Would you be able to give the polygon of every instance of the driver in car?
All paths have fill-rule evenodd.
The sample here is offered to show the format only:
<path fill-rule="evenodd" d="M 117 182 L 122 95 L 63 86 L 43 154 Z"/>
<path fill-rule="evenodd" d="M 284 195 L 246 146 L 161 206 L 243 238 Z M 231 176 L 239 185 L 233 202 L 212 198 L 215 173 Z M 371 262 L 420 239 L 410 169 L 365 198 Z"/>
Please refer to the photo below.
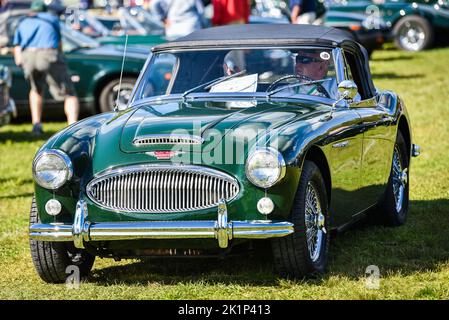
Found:
<path fill-rule="evenodd" d="M 224 58 L 223 67 L 224 75 L 231 75 L 240 72 L 245 69 L 245 59 L 244 52 L 241 50 L 231 50 Z"/>
<path fill-rule="evenodd" d="M 300 93 L 311 95 L 315 95 L 326 96 L 325 90 L 330 97 L 334 99 L 338 97 L 337 91 L 338 92 L 336 80 L 334 76 L 329 76 L 328 73 L 331 60 L 331 56 L 329 52 L 321 50 L 305 50 L 297 53 L 295 60 L 295 74 L 302 79 L 303 82 L 328 79 L 326 81 L 316 84 L 306 85 L 298 88 Z"/>

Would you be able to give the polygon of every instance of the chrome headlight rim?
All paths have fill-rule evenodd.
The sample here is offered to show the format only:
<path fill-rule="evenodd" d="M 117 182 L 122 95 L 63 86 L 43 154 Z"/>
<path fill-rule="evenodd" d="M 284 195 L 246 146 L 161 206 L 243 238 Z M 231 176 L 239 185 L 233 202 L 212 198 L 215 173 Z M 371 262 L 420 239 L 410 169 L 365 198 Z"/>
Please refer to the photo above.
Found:
<path fill-rule="evenodd" d="M 51 150 L 46 150 L 39 153 L 35 158 L 33 162 L 32 169 L 33 177 L 37 184 L 42 187 L 46 189 L 52 190 L 56 190 L 60 188 L 68 182 L 66 181 L 70 181 L 73 176 L 73 165 L 69 157 L 66 153 L 61 150 L 57 149 L 49 149 Z M 48 155 L 53 156 L 59 157 L 64 163 L 66 167 L 66 176 L 63 182 L 53 187 L 47 186 L 42 184 L 37 176 L 36 171 L 36 165 L 43 157 Z"/>
<path fill-rule="evenodd" d="M 286 171 L 286 164 L 284 159 L 281 153 L 276 149 L 272 147 L 258 147 L 250 153 L 246 160 L 245 171 L 246 176 L 249 181 L 254 185 L 258 187 L 266 189 L 271 187 L 275 185 L 285 177 Z M 253 158 L 260 153 L 269 153 L 277 158 L 278 164 L 279 174 L 277 178 L 275 179 L 273 183 L 265 184 L 260 184 L 260 182 L 253 179 L 249 171 L 249 166 Z"/>

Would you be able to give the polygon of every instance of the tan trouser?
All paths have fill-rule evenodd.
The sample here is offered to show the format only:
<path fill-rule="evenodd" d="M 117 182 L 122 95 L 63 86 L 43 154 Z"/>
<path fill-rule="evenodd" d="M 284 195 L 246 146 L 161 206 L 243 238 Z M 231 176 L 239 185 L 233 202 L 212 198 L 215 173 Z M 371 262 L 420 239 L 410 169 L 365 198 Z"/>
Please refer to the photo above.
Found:
<path fill-rule="evenodd" d="M 296 21 L 296 24 L 313 24 L 316 18 L 316 13 L 314 12 L 309 12 L 301 14 L 300 14 Z"/>

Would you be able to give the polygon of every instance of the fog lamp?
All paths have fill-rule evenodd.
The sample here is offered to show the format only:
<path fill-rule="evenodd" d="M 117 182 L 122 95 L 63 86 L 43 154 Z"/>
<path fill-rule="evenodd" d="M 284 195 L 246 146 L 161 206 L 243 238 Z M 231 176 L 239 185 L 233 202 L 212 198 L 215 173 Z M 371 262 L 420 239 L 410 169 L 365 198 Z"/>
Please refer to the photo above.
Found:
<path fill-rule="evenodd" d="M 55 199 L 51 199 L 46 203 L 45 208 L 46 212 L 50 215 L 54 216 L 58 215 L 61 211 L 62 208 L 61 203 L 57 200 Z"/>
<path fill-rule="evenodd" d="M 269 198 L 268 197 L 264 197 L 260 199 L 257 204 L 257 208 L 260 213 L 266 215 L 270 214 L 274 209 L 274 205 L 273 201 Z"/>

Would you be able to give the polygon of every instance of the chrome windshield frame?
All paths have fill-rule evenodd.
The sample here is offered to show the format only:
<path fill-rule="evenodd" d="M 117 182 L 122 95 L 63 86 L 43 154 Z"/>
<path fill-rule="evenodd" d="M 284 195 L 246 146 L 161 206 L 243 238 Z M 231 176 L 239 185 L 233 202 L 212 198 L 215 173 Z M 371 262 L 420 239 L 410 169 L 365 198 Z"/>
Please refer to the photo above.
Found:
<path fill-rule="evenodd" d="M 182 94 L 160 95 L 138 100 L 129 104 L 129 108 L 136 108 L 148 105 L 149 104 L 162 104 L 168 102 L 177 102 L 188 103 L 192 101 L 229 102 L 236 101 L 284 102 L 293 102 L 306 100 L 330 106 L 338 100 L 324 97 L 302 94 L 297 94 L 290 96 L 283 95 L 279 96 L 274 95 L 267 99 L 265 93 L 261 92 L 257 93 L 193 93 L 183 100 L 182 98 Z M 340 102 L 336 105 L 341 106 L 346 105 L 345 102 Z"/>

